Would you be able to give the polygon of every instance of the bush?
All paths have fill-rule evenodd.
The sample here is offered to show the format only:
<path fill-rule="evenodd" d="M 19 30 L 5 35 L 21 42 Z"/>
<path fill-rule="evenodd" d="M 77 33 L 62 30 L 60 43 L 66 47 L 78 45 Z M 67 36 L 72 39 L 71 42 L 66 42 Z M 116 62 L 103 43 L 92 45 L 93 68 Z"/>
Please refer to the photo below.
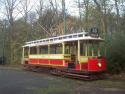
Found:
<path fill-rule="evenodd" d="M 124 71 L 125 71 L 125 32 L 120 33 L 122 32 L 118 33 L 114 33 L 112 36 L 110 35 L 111 36 L 107 35 L 106 38 L 105 45 L 107 49 L 106 57 L 107 59 L 107 65 L 108 71 L 114 73 L 118 73 Z"/>
<path fill-rule="evenodd" d="M 1 56 L 0 59 L 0 64 L 5 64 L 6 62 L 6 60 L 4 56 Z"/>

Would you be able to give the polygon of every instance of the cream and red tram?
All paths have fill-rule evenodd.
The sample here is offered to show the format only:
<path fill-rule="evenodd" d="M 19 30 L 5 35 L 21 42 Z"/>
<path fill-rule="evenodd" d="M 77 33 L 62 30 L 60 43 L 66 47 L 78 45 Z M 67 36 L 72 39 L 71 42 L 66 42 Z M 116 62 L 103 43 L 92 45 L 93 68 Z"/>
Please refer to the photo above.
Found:
<path fill-rule="evenodd" d="M 80 32 L 82 33 L 77 33 L 65 35 L 60 36 L 56 37 L 49 38 L 43 39 L 27 42 L 26 43 L 23 47 L 23 55 L 22 64 L 26 66 L 35 66 L 39 67 L 50 68 L 50 70 L 60 69 L 62 72 L 63 70 L 67 73 L 71 75 L 75 75 L 75 74 L 79 77 L 85 77 L 81 74 L 88 73 L 100 73 L 106 70 L 106 62 L 105 57 L 103 57 L 100 53 L 99 43 L 103 41 L 103 39 L 98 36 L 99 35 L 95 36 L 97 34 L 92 34 L 84 32 Z"/>

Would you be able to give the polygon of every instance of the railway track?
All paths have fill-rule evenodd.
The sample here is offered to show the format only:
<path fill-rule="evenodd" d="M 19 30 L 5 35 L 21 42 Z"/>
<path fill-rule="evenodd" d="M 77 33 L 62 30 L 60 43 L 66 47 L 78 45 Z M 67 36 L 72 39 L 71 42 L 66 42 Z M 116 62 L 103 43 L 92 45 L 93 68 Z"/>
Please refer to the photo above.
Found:
<path fill-rule="evenodd" d="M 73 71 L 69 69 L 64 69 L 50 68 L 43 67 L 33 66 L 28 66 L 30 65 L 26 66 L 22 69 L 29 71 L 41 73 L 45 73 L 57 76 L 70 78 L 74 79 L 85 80 L 92 80 L 103 79 L 106 77 L 102 74 L 94 74 L 80 73 L 73 73 Z"/>

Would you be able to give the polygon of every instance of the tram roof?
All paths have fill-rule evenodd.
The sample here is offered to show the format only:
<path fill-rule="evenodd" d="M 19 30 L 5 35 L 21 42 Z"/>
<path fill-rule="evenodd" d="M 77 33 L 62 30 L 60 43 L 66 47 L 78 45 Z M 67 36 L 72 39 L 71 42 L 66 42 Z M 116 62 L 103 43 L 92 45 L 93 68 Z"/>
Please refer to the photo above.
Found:
<path fill-rule="evenodd" d="M 93 40 L 98 41 L 103 41 L 103 39 L 99 37 L 93 37 L 89 35 L 86 35 L 89 33 L 85 32 L 80 32 L 82 33 L 78 33 L 63 35 L 55 37 L 48 38 L 37 40 L 26 42 L 26 44 L 22 47 L 29 47 L 42 45 L 55 44 L 61 43 L 64 42 L 70 42 L 80 40 L 91 40 L 95 41 Z"/>

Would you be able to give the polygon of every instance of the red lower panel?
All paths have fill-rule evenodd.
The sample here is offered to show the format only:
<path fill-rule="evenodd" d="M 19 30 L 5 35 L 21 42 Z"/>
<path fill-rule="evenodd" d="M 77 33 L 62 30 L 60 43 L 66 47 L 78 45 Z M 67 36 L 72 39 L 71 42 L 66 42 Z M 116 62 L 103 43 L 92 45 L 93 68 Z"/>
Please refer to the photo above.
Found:
<path fill-rule="evenodd" d="M 63 61 L 64 60 L 53 60 L 41 59 L 29 59 L 29 64 L 39 64 L 37 63 L 41 64 L 48 65 L 48 64 L 58 66 L 59 65 L 63 65 Z M 68 66 L 68 63 L 66 61 L 64 64 L 66 65 L 64 66 Z"/>
<path fill-rule="evenodd" d="M 83 70 L 92 72 L 96 72 L 105 71 L 106 69 L 106 62 L 105 58 L 100 59 L 96 58 L 89 58 L 89 61 L 86 63 L 84 63 L 76 64 L 76 70 Z"/>
<path fill-rule="evenodd" d="M 88 70 L 88 63 L 81 63 L 81 70 Z"/>
<path fill-rule="evenodd" d="M 87 70 L 88 68 L 88 63 L 83 63 L 79 64 L 76 64 L 76 70 Z"/>
<path fill-rule="evenodd" d="M 63 65 L 63 60 L 50 60 L 50 64 L 55 65 Z"/>
<path fill-rule="evenodd" d="M 80 65 L 81 64 L 76 64 L 76 68 L 74 69 L 78 70 L 81 70 Z"/>
<path fill-rule="evenodd" d="M 49 60 L 45 59 L 39 59 L 39 64 L 49 64 Z"/>
<path fill-rule="evenodd" d="M 104 58 L 103 58 L 99 60 L 97 58 L 91 59 L 93 58 L 90 58 L 88 64 L 88 71 L 105 71 L 106 69 L 106 62 Z M 101 66 L 98 65 L 100 62 Z"/>
<path fill-rule="evenodd" d="M 40 61 L 38 59 L 29 59 L 29 64 L 36 64 Z"/>

